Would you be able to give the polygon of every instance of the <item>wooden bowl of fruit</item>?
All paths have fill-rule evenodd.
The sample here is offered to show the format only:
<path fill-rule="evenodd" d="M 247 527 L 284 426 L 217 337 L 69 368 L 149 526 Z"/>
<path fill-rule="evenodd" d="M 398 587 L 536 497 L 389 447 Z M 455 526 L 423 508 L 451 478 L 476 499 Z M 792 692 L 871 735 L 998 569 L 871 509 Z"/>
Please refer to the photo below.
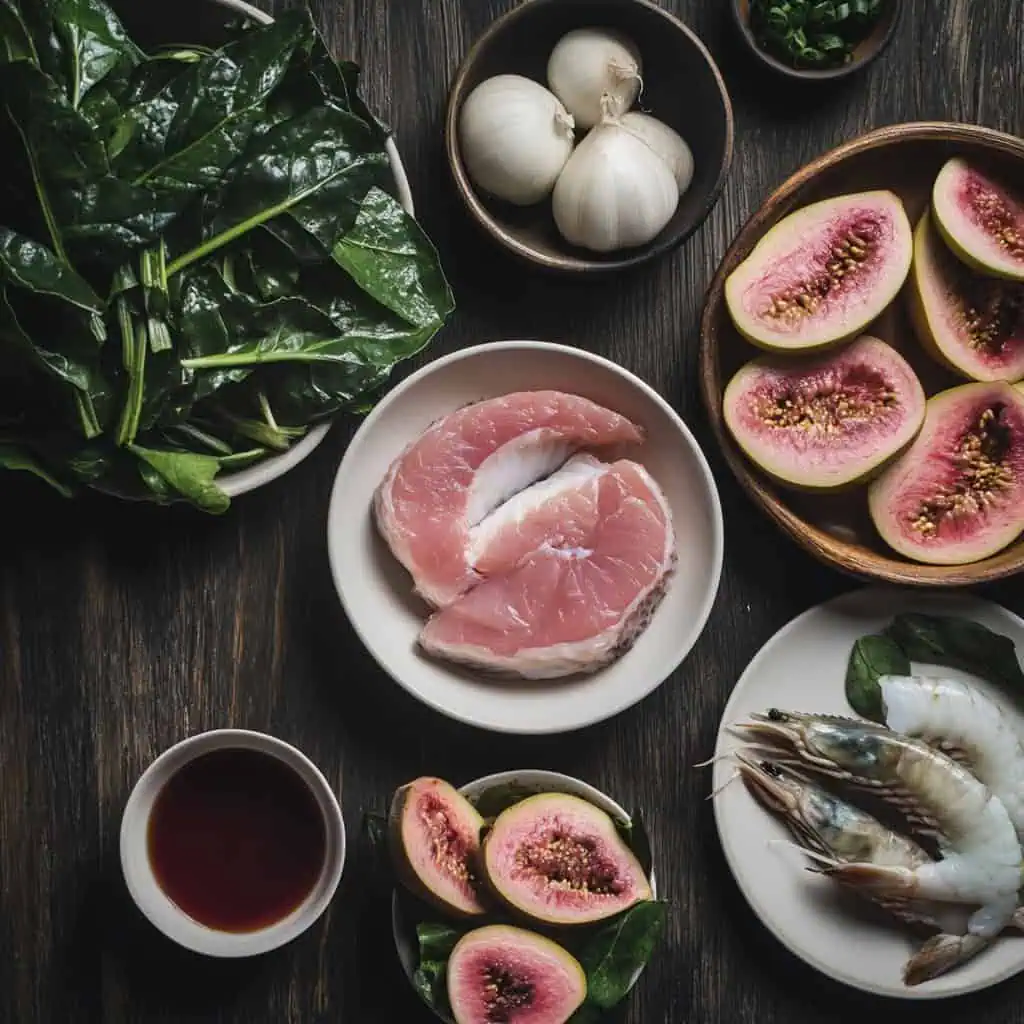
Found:
<path fill-rule="evenodd" d="M 914 123 L 881 128 L 823 155 L 785 182 L 742 229 L 721 264 L 709 290 L 701 325 L 701 382 L 704 401 L 729 465 L 745 489 L 782 529 L 822 561 L 853 575 L 913 586 L 963 586 L 1007 577 L 1024 569 L 1024 190 L 1024 140 L 986 128 L 948 123 Z"/>

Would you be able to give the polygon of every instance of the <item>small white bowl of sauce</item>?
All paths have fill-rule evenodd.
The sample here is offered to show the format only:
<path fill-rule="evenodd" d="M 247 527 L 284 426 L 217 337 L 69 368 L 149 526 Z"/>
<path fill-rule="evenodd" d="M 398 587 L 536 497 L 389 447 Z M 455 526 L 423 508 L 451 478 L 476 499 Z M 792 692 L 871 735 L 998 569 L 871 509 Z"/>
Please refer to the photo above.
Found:
<path fill-rule="evenodd" d="M 267 734 L 228 728 L 199 734 L 170 747 L 147 768 L 131 793 L 122 818 L 119 852 L 127 889 L 143 914 L 166 936 L 186 948 L 207 956 L 235 958 L 262 954 L 286 944 L 311 926 L 323 913 L 338 887 L 345 859 L 345 831 L 339 803 L 329 783 L 313 763 L 294 747 Z"/>

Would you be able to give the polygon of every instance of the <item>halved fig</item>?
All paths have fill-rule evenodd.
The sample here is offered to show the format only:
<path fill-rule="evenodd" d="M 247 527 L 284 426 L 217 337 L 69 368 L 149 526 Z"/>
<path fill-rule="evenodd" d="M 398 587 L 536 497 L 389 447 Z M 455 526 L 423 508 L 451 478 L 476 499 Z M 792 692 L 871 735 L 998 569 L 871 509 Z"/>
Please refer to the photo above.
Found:
<path fill-rule="evenodd" d="M 835 490 L 866 479 L 910 444 L 923 424 L 926 398 L 914 370 L 897 351 L 879 339 L 866 335 L 847 345 L 814 357 L 762 357 L 742 366 L 727 386 L 723 401 L 724 420 L 735 440 L 755 464 L 780 482 L 803 489 Z"/>
<path fill-rule="evenodd" d="M 422 777 L 398 789 L 393 797 L 389 818 L 389 845 L 399 878 L 409 891 L 447 913 L 466 918 L 483 914 L 487 910 L 481 894 L 479 863 L 481 830 L 485 822 L 470 802 L 449 784 L 438 778 Z"/>
<path fill-rule="evenodd" d="M 770 349 L 805 350 L 827 346 L 857 335 L 882 313 L 901 289 L 911 265 L 912 231 L 901 200 L 889 190 L 843 195 L 809 205 L 789 215 L 769 230 L 725 282 L 726 303 L 735 326 L 750 342 Z"/>
<path fill-rule="evenodd" d="M 932 209 L 939 232 L 957 257 L 982 272 L 1017 281 L 1024 281 L 1024 193 L 1012 191 L 1006 184 L 987 175 L 960 158 L 951 158 L 942 168 L 934 183 L 932 195 Z"/>
<path fill-rule="evenodd" d="M 611 817 L 582 798 L 558 793 L 545 793 L 525 799 L 499 814 L 483 843 L 483 866 L 491 888 L 510 908 L 524 916 L 549 925 L 564 926 L 588 924 L 606 919 L 651 896 L 651 888 L 640 863 L 621 837 Z"/>
<path fill-rule="evenodd" d="M 956 258 L 938 235 L 932 224 L 931 216 L 926 211 L 915 229 L 913 271 L 911 276 L 910 307 L 916 331 L 926 349 L 942 363 L 961 375 L 976 381 L 1017 381 L 1024 377 L 1024 285 L 980 274 Z"/>
<path fill-rule="evenodd" d="M 587 991 L 586 976 L 579 962 L 569 953 L 550 939 L 519 928 L 505 925 L 492 925 L 470 931 L 459 940 L 451 952 L 447 967 L 447 991 L 453 1017 L 460 1024 L 565 1024 L 584 1001 Z"/>
<path fill-rule="evenodd" d="M 938 565 L 964 565 L 991 556 L 1006 547 L 1024 531 L 1024 393 L 1003 382 L 965 384 L 935 395 L 928 402 L 924 428 L 908 451 L 873 483 L 869 490 L 869 512 L 880 535 L 894 550 L 915 561 Z"/>

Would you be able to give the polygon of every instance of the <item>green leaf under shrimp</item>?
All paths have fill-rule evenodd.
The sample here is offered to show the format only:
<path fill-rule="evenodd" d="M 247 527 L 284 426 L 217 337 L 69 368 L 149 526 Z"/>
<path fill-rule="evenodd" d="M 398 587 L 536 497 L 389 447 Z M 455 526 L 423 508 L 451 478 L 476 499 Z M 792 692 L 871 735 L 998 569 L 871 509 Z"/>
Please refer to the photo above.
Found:
<path fill-rule="evenodd" d="M 896 616 L 885 631 L 885 635 L 900 647 L 910 661 L 958 668 L 994 683 L 1024 689 L 1024 676 L 1014 643 L 1011 639 L 974 621 L 955 616 L 949 616 L 910 613 Z"/>
<path fill-rule="evenodd" d="M 879 678 L 885 675 L 909 675 L 911 670 L 910 660 L 897 642 L 886 634 L 872 634 L 861 638 L 855 643 L 851 652 L 846 675 L 845 692 L 849 704 L 861 716 L 883 724 L 885 717 Z"/>

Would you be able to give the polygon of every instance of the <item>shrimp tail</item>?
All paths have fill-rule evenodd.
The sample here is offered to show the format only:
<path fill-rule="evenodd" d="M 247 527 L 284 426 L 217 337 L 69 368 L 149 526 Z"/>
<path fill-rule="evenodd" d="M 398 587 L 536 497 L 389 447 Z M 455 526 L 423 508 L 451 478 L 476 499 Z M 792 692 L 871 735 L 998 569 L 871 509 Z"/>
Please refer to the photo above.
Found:
<path fill-rule="evenodd" d="M 992 941 L 991 937 L 971 934 L 961 935 L 939 934 L 927 940 L 918 951 L 907 962 L 903 971 L 903 979 L 908 988 L 936 978 L 970 959 L 986 948 Z"/>

